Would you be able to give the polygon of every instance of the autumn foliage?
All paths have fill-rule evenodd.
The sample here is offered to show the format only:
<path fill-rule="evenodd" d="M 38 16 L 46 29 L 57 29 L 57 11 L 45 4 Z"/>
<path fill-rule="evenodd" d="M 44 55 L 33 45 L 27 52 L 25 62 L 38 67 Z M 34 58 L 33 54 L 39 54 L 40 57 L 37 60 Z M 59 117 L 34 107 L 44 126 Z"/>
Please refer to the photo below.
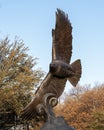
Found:
<path fill-rule="evenodd" d="M 17 38 L 11 43 L 11 41 L 7 38 L 6 38 L 0 41 L 0 111 L 6 111 L 11 110 L 18 114 L 24 107 L 25 106 L 30 102 L 32 94 L 32 91 L 35 90 L 38 86 L 42 76 L 43 76 L 43 72 L 42 71 L 35 68 L 36 64 L 37 64 L 36 60 L 37 59 L 32 57 L 26 52 L 29 50 L 28 48 L 24 46 L 24 41 Z"/>
<path fill-rule="evenodd" d="M 69 125 L 73 126 L 77 130 L 104 130 L 104 85 L 100 85 L 96 87 L 95 87 L 92 89 L 86 89 L 85 91 L 84 87 L 78 86 L 78 87 L 73 89 L 73 91 L 69 92 L 69 93 L 66 97 L 64 102 L 59 104 L 56 108 L 56 113 L 58 113 L 58 115 L 62 115 L 65 118 Z M 77 88 L 77 92 L 76 90 Z M 79 88 L 79 92 L 78 90 Z M 83 90 L 84 88 L 84 92 Z"/>

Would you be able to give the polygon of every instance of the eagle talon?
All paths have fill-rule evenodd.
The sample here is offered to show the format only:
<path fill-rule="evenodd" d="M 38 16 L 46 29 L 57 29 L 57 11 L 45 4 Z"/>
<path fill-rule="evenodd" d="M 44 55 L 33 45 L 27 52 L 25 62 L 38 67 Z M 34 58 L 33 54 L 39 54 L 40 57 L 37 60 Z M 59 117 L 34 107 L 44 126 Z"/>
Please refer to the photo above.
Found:
<path fill-rule="evenodd" d="M 51 105 L 51 107 L 53 107 L 57 105 L 58 103 L 58 98 L 54 95 L 56 94 L 50 93 L 48 93 L 44 95 L 43 100 L 44 105 L 48 105 L 47 104 Z"/>
<path fill-rule="evenodd" d="M 56 98 L 55 94 L 51 93 L 48 93 L 44 95 L 43 99 L 43 103 L 44 109 L 47 115 L 47 119 L 50 120 L 55 117 L 55 115 L 52 108 L 57 105 L 58 101 L 57 96 Z"/>

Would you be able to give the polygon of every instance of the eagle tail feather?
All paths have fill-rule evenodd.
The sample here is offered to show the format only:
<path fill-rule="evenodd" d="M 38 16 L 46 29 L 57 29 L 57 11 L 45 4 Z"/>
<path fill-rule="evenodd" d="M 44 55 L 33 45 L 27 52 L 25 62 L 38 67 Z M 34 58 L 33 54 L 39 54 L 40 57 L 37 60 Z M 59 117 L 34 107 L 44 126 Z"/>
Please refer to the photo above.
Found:
<path fill-rule="evenodd" d="M 82 71 L 81 62 L 79 59 L 77 60 L 71 64 L 73 70 L 75 70 L 75 74 L 69 78 L 68 79 L 73 86 L 76 87 L 77 84 L 80 79 Z"/>

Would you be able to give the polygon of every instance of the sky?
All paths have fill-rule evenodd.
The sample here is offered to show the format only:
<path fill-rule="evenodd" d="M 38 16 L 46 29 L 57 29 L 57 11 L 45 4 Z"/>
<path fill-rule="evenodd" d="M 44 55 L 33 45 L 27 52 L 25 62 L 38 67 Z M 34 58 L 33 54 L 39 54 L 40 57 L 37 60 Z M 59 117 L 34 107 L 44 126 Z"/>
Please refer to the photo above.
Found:
<path fill-rule="evenodd" d="M 73 37 L 72 46 L 73 44 L 73 52 L 71 60 L 71 62 L 75 61 L 77 59 L 81 59 L 82 67 L 82 76 L 79 82 L 79 84 L 83 85 L 85 84 L 89 84 L 93 85 L 97 83 L 104 83 L 104 77 L 103 79 L 104 69 L 104 0 L 49 0 L 43 0 L 45 1 L 39 0 L 0 0 L 0 39 L 4 39 L 7 35 L 11 41 L 12 40 L 17 36 L 24 41 L 26 47 L 30 49 L 28 53 L 34 58 L 38 57 L 38 62 L 37 66 L 47 73 L 49 69 L 49 63 L 51 62 L 51 58 L 52 40 L 51 31 L 55 26 L 55 13 L 57 9 L 58 8 L 62 10 L 66 13 L 68 14 L 68 18 L 70 19 L 73 29 L 72 31 Z"/>

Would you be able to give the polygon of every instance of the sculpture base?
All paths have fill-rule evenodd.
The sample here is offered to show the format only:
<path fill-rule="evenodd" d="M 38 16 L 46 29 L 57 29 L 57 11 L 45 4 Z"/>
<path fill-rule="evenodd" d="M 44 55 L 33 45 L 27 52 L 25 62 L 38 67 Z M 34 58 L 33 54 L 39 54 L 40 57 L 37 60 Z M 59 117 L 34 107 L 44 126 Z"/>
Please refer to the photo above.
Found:
<path fill-rule="evenodd" d="M 58 116 L 60 117 L 56 117 L 52 118 L 46 122 L 42 128 L 39 130 L 75 130 L 75 129 L 69 126 L 68 125 L 62 116 Z"/>

